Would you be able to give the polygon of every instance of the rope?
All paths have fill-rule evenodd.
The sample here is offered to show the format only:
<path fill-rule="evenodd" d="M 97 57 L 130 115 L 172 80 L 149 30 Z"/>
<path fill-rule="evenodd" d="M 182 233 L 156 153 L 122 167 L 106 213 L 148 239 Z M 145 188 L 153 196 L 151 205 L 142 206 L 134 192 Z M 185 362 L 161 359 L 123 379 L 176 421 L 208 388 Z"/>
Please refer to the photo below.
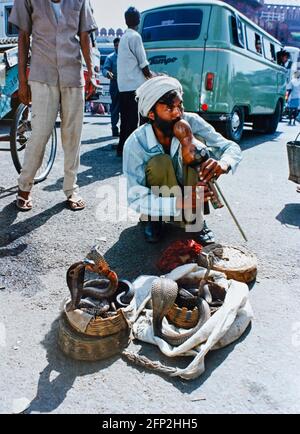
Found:
<path fill-rule="evenodd" d="M 157 361 L 153 361 L 146 357 L 133 352 L 131 351 L 125 350 L 122 352 L 122 356 L 123 356 L 133 363 L 148 369 L 171 376 L 175 374 L 177 370 L 178 369 L 174 368 L 164 365 L 161 363 Z"/>

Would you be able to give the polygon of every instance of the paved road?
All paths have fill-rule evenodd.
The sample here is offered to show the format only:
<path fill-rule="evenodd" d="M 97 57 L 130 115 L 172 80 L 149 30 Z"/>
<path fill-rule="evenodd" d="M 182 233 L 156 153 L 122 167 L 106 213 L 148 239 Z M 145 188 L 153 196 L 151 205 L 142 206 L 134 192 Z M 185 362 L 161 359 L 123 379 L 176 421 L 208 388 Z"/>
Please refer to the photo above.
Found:
<path fill-rule="evenodd" d="M 1 192 L 0 198 L 0 412 L 12 412 L 17 399 L 25 398 L 31 402 L 28 412 L 79 413 L 255 413 L 300 412 L 300 326 L 299 257 L 300 195 L 295 192 L 295 184 L 288 181 L 288 167 L 285 143 L 296 135 L 300 127 L 289 127 L 283 122 L 274 136 L 265 136 L 247 132 L 242 142 L 243 161 L 235 175 L 223 176 L 221 185 L 249 238 L 247 247 L 258 256 L 259 268 L 257 281 L 251 288 L 250 298 L 255 314 L 255 319 L 245 335 L 238 342 L 206 356 L 206 372 L 199 378 L 191 382 L 175 379 L 169 379 L 135 367 L 118 358 L 95 363 L 82 363 L 68 359 L 58 350 L 56 342 L 59 305 L 68 292 L 64 277 L 68 266 L 83 257 L 95 242 L 100 242 L 108 262 L 123 278 L 133 279 L 141 274 L 157 274 L 155 263 L 161 251 L 177 234 L 168 232 L 169 238 L 159 245 L 151 246 L 145 244 L 135 220 L 113 223 L 99 221 L 99 213 L 104 205 L 99 196 L 105 187 L 118 186 L 121 172 L 121 162 L 110 148 L 114 141 L 110 136 L 109 118 L 87 116 L 85 118 L 79 181 L 81 191 L 88 204 L 86 211 L 76 213 L 66 210 L 62 190 L 63 158 L 60 149 L 53 169 L 47 180 L 35 186 L 33 194 L 34 210 L 29 213 L 18 213 L 13 203 L 14 195 L 11 191 Z M 219 241 L 240 245 L 245 245 L 225 208 L 210 216 L 208 223 L 214 230 Z M 10 188 L 16 184 L 16 175 L 8 153 L 1 152 L 0 186 Z M 161 356 L 150 345 L 143 345 L 142 352 L 156 359 Z"/>

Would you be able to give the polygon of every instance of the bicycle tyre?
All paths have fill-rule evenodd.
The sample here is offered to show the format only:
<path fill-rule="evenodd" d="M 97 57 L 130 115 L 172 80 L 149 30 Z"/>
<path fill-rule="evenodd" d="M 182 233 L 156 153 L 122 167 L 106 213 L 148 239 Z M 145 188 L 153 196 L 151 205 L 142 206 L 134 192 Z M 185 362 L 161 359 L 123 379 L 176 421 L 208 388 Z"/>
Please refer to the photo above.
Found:
<path fill-rule="evenodd" d="M 18 128 L 23 115 L 25 110 L 31 108 L 21 103 L 16 110 L 14 116 L 11 126 L 10 133 L 10 149 L 13 162 L 16 169 L 20 175 L 22 168 L 22 164 L 19 156 L 20 150 L 18 147 Z M 46 164 L 40 173 L 38 173 L 34 179 L 34 184 L 41 182 L 46 179 L 50 172 L 53 166 L 56 154 L 57 148 L 57 135 L 55 127 L 54 128 L 48 142 L 46 146 L 51 148 L 49 150 Z M 31 133 L 31 128 L 26 131 Z M 25 143 L 24 148 L 27 147 Z"/>

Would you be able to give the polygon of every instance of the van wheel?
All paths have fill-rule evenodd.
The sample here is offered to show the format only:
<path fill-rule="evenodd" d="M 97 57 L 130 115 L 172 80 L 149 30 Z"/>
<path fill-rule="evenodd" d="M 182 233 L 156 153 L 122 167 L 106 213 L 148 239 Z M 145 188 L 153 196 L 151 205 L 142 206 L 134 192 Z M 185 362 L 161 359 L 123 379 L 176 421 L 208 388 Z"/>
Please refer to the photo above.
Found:
<path fill-rule="evenodd" d="M 276 132 L 278 124 L 280 120 L 282 111 L 282 105 L 281 101 L 278 101 L 276 106 L 275 111 L 272 115 L 269 115 L 265 116 L 265 125 L 263 131 L 268 134 L 273 134 Z"/>
<path fill-rule="evenodd" d="M 225 136 L 230 140 L 232 140 L 238 143 L 241 139 L 243 133 L 244 123 L 244 112 L 243 108 L 236 106 L 235 106 L 232 111 L 230 118 L 226 123 L 225 126 Z"/>

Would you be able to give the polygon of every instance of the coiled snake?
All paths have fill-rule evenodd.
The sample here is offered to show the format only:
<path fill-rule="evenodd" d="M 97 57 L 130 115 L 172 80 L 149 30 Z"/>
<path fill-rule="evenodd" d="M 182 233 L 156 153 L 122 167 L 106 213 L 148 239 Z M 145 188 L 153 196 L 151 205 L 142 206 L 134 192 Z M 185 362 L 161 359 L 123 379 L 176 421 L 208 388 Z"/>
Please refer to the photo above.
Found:
<path fill-rule="evenodd" d="M 164 317 L 171 308 L 175 301 L 178 293 L 178 286 L 175 281 L 165 278 L 158 278 L 153 281 L 151 289 L 153 316 L 153 328 L 155 336 L 161 337 L 163 339 L 171 345 L 175 346 L 180 345 L 190 338 L 193 334 L 197 332 L 210 317 L 210 309 L 206 300 L 199 296 L 197 298 L 196 306 L 198 307 L 199 317 L 197 325 L 188 331 L 180 334 L 171 331 L 165 332 L 162 329 L 162 321 Z"/>
<path fill-rule="evenodd" d="M 77 262 L 70 267 L 67 271 L 67 283 L 71 296 L 71 302 L 66 306 L 67 311 L 73 310 L 79 307 L 97 307 L 100 312 L 106 312 L 109 308 L 108 299 L 114 295 L 118 287 L 118 278 L 115 272 L 110 269 L 107 263 L 99 251 L 98 246 L 94 246 L 83 261 Z M 85 271 L 88 270 L 106 277 L 105 279 L 91 280 L 84 282 Z M 100 302 L 95 304 L 95 303 L 87 297 L 89 297 Z"/>

